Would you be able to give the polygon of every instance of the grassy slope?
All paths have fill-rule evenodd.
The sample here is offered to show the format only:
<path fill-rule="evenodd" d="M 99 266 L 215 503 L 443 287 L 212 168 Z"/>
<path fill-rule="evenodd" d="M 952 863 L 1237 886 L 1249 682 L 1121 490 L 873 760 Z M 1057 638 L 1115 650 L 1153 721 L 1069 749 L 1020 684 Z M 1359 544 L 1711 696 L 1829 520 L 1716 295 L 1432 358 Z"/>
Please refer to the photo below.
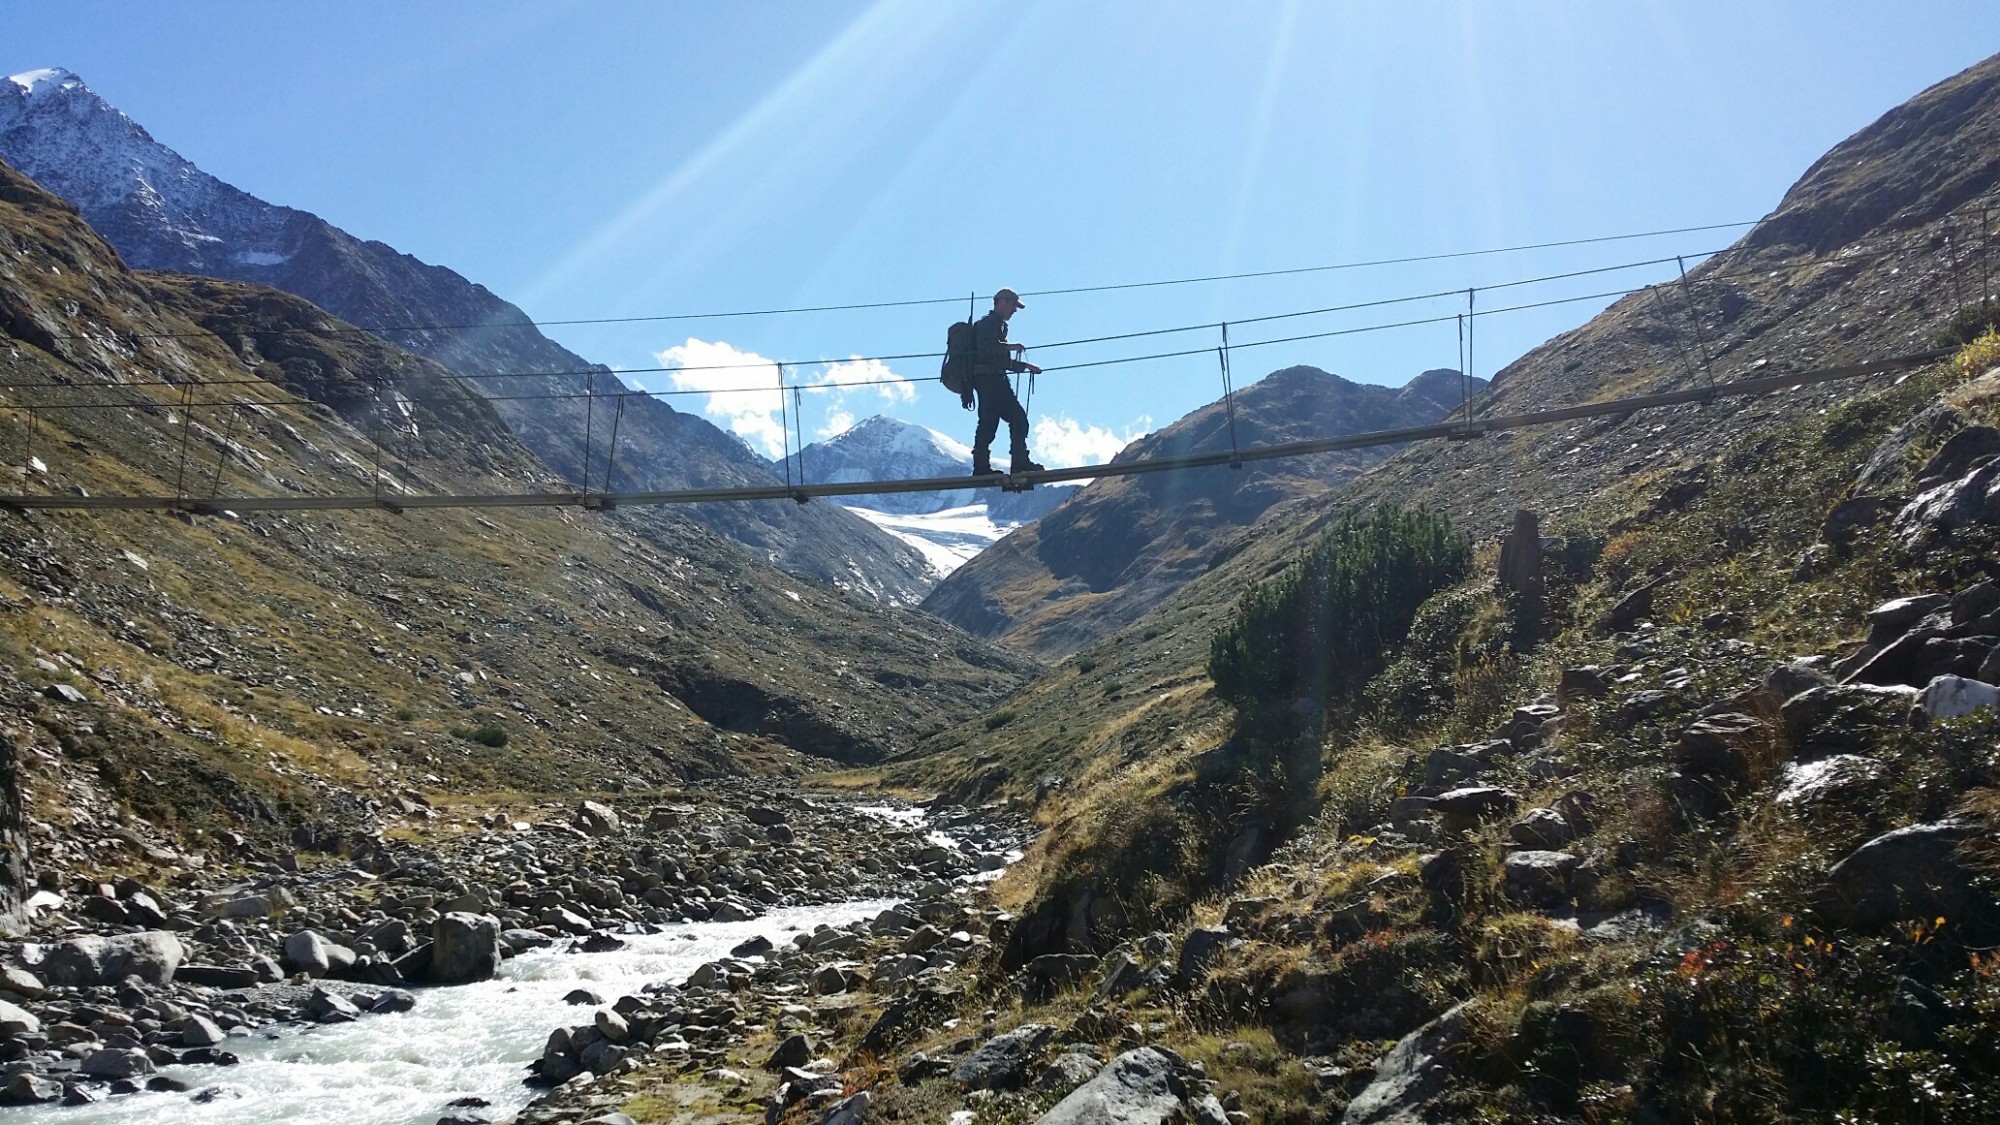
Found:
<path fill-rule="evenodd" d="M 380 800 L 401 788 L 558 790 L 654 784 L 693 772 L 736 771 L 739 752 L 762 755 L 780 742 L 857 761 L 909 745 L 909 732 L 967 716 L 1010 689 L 1030 665 L 922 615 L 892 610 L 782 574 L 677 515 L 430 511 L 187 516 L 57 513 L 0 515 L 0 647 L 9 652 L 0 686 L 24 708 L 13 732 L 30 750 L 80 752 L 112 794 L 157 821 L 274 828 L 306 815 L 360 816 L 344 788 Z M 435 365 L 348 330 L 295 298 L 235 283 L 129 273 L 68 207 L 0 167 L 0 228 L 10 251 L 0 263 L 0 383 L 16 384 L 0 413 L 0 463 L 16 467 L 14 486 L 44 491 L 211 494 L 368 492 L 380 433 L 385 493 L 546 489 L 553 477 L 514 441 L 490 408 Z M 59 680 L 77 685 L 91 699 L 73 706 L 34 695 Z M 181 427 L 180 387 L 126 384 L 196 383 L 192 425 Z M 376 386 L 394 387 L 404 404 L 378 408 Z"/>

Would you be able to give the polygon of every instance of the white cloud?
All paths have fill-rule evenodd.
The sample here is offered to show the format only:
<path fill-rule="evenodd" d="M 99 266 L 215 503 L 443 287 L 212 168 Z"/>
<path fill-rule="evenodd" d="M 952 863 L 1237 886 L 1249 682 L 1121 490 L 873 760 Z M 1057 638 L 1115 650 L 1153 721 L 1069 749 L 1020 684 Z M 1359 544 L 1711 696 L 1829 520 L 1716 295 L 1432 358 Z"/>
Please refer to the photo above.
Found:
<path fill-rule="evenodd" d="M 655 353 L 660 366 L 674 369 L 667 373 L 675 390 L 707 392 L 702 410 L 765 455 L 776 459 L 789 449 L 785 427 L 785 402 L 777 383 L 777 361 L 721 341 L 710 342 L 690 337 L 686 342 Z M 856 358 L 825 365 L 810 376 L 793 367 L 787 370 L 787 383 L 817 398 L 825 414 L 822 422 L 809 428 L 819 439 L 835 438 L 857 422 L 849 399 L 856 395 L 876 397 L 887 407 L 917 399 L 916 381 L 900 375 L 880 360 Z"/>
<path fill-rule="evenodd" d="M 815 382 L 819 384 L 870 383 L 875 385 L 846 387 L 822 385 L 817 387 L 807 386 L 816 393 L 834 394 L 837 400 L 843 400 L 850 394 L 874 393 L 887 403 L 910 402 L 916 399 L 916 388 L 913 380 L 897 374 L 885 363 L 879 360 L 854 358 L 828 365 Z"/>
<path fill-rule="evenodd" d="M 1122 436 L 1107 427 L 1086 424 L 1064 415 L 1043 416 L 1037 419 L 1031 431 L 1031 445 L 1041 461 L 1054 468 L 1106 463 L 1131 441 L 1149 431 L 1152 423 L 1150 416 L 1141 416 L 1126 426 Z"/>
<path fill-rule="evenodd" d="M 655 355 L 661 367 L 676 368 L 668 373 L 674 389 L 709 392 L 702 408 L 705 415 L 724 420 L 726 427 L 774 459 L 786 450 L 786 435 L 780 419 L 783 399 L 777 385 L 777 362 L 719 341 L 709 342 L 690 337 L 684 344 L 668 347 Z"/>
<path fill-rule="evenodd" d="M 828 440 L 839 436 L 853 427 L 856 421 L 852 413 L 839 404 L 830 408 L 823 424 L 816 428 L 815 435 L 822 440 Z"/>

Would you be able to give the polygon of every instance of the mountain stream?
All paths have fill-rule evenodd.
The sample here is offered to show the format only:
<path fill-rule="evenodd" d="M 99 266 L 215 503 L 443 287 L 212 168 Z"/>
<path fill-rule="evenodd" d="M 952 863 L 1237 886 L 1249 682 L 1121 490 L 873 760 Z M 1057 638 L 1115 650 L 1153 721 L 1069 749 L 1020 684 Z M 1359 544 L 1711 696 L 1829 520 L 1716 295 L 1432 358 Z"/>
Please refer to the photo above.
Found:
<path fill-rule="evenodd" d="M 0 1108 L 0 1122 L 75 1125 L 145 1122 L 149 1125 L 304 1125 L 430 1125 L 448 1114 L 505 1121 L 540 1091 L 523 1085 L 527 1063 L 539 1057 L 551 1030 L 587 1020 L 594 1007 L 566 1004 L 563 996 L 581 986 L 599 994 L 606 1003 L 660 981 L 678 984 L 701 964 L 727 956 L 732 947 L 760 933 L 781 944 L 797 932 L 874 917 L 897 900 L 881 899 L 774 910 L 749 922 L 680 924 L 651 935 L 624 935 L 625 949 L 600 953 L 531 951 L 505 961 L 498 979 L 472 985 L 416 989 L 417 1005 L 407 1013 L 365 1016 L 352 1023 L 266 1029 L 228 1039 L 222 1047 L 242 1057 L 236 1067 L 172 1066 L 159 1072 L 196 1084 L 188 1093 L 122 1095 L 77 1108 Z M 485 1099 L 489 1106 L 453 1109 L 450 1102 L 468 1096 Z"/>

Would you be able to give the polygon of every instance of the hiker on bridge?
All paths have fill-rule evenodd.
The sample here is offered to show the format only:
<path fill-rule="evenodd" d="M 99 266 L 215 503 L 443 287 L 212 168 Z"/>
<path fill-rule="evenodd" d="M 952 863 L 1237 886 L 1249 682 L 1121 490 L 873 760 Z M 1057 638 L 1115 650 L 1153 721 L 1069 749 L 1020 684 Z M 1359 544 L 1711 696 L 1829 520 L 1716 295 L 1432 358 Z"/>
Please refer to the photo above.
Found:
<path fill-rule="evenodd" d="M 1001 288 L 994 296 L 992 310 L 974 323 L 972 333 L 973 353 L 970 389 L 962 394 L 962 406 L 971 411 L 976 397 L 978 416 L 973 445 L 973 475 L 991 475 L 990 449 L 1000 422 L 1005 419 L 1009 428 L 1011 455 L 1010 474 L 1040 471 L 1044 468 L 1030 459 L 1027 441 L 1029 426 L 1026 411 L 1013 390 L 1008 375 L 1019 372 L 1040 374 L 1040 367 L 1017 358 L 1025 346 L 1007 340 L 1007 321 L 1026 305 L 1012 288 Z"/>

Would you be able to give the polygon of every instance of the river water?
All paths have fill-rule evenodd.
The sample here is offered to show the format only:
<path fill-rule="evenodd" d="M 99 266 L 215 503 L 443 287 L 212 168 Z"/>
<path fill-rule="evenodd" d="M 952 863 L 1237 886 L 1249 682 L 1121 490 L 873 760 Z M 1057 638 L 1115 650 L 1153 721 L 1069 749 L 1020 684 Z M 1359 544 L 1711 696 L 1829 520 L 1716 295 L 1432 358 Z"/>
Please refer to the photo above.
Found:
<path fill-rule="evenodd" d="M 898 900 L 884 899 L 775 910 L 751 922 L 682 924 L 653 935 L 622 935 L 628 944 L 620 951 L 588 954 L 533 951 L 504 962 L 500 979 L 472 985 L 415 990 L 417 1005 L 408 1013 L 363 1016 L 351 1024 L 284 1028 L 231 1039 L 221 1045 L 243 1059 L 234 1067 L 180 1066 L 161 1070 L 195 1085 L 190 1093 L 140 1093 L 73 1108 L 0 1108 L 0 1122 L 63 1125 L 143 1122 L 147 1125 L 268 1125 L 285 1122 L 337 1125 L 430 1125 L 447 1113 L 503 1119 L 524 1107 L 536 1091 L 522 1085 L 525 1065 L 539 1057 L 553 1028 L 589 1022 L 594 1008 L 565 1004 L 564 995 L 581 986 L 599 994 L 607 1004 L 660 980 L 677 984 L 698 967 L 758 933 L 782 944 L 795 932 L 873 917 Z M 448 1103 L 465 1095 L 485 1098 L 490 1108 L 451 1110 Z M 223 1091 L 204 1104 L 195 1097 L 210 1086 Z"/>

